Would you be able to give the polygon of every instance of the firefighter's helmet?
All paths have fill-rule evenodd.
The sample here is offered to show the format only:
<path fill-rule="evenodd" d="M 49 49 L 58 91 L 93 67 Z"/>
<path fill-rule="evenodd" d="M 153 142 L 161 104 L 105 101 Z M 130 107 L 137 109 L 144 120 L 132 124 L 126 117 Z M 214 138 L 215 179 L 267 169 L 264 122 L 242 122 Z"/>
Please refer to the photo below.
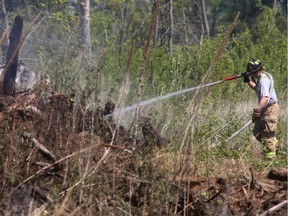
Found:
<path fill-rule="evenodd" d="M 247 66 L 247 72 L 251 72 L 252 73 L 256 72 L 264 66 L 264 62 L 263 64 L 260 60 L 252 58 L 248 63 Z"/>

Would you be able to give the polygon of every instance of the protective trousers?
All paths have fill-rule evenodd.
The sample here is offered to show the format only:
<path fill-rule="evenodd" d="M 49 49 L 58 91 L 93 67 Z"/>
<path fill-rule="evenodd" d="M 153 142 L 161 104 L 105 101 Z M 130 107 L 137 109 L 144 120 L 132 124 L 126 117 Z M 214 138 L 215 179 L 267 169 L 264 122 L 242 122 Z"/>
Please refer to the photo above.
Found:
<path fill-rule="evenodd" d="M 275 136 L 277 129 L 277 125 L 279 113 L 279 107 L 277 103 L 273 103 L 275 104 L 268 104 L 261 113 L 259 118 L 256 120 L 253 131 L 253 134 L 258 141 L 261 142 L 264 148 L 264 151 L 271 152 L 276 152 L 276 151 L 278 147 L 278 141 Z"/>

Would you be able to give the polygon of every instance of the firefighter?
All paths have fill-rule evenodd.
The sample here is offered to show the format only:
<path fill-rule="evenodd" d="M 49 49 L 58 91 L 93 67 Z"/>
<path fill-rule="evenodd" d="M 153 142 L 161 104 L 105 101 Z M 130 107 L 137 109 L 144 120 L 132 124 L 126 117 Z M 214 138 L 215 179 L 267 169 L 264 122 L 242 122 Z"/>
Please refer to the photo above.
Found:
<path fill-rule="evenodd" d="M 275 92 L 273 79 L 271 75 L 265 71 L 264 64 L 260 60 L 252 58 L 247 65 L 247 71 L 242 74 L 245 83 L 247 83 L 251 89 L 255 91 L 258 97 L 258 104 L 257 108 L 253 109 L 252 120 L 255 124 L 253 130 L 253 134 L 256 139 L 263 145 L 263 150 L 264 154 L 267 159 L 272 159 L 276 157 L 276 152 L 278 149 L 278 141 L 275 136 L 276 132 L 279 113 L 279 107 L 277 101 L 277 96 Z"/>

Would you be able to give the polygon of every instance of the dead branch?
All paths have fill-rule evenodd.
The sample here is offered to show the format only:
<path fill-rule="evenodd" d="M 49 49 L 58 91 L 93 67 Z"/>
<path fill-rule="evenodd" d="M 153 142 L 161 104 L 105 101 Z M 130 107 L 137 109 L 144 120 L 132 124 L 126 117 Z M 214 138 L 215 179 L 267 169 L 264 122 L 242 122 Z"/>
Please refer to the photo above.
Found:
<path fill-rule="evenodd" d="M 103 146 L 114 149 L 122 150 L 126 152 L 131 153 L 131 151 L 130 150 L 125 148 L 126 147 L 116 145 L 108 144 L 102 144 L 102 146 Z"/>
<path fill-rule="evenodd" d="M 60 159 L 51 164 L 48 165 L 39 170 L 35 173 L 16 186 L 10 193 L 9 196 L 15 192 L 18 188 L 32 179 L 37 176 L 44 171 L 58 164 L 63 161 L 75 156 L 79 154 L 81 154 L 85 152 L 94 148 L 96 147 L 94 146 L 90 146 L 86 148 L 77 152 L 75 152 Z"/>
<path fill-rule="evenodd" d="M 114 145 L 110 144 L 112 145 L 108 144 L 102 144 L 103 146 L 116 149 L 120 150 L 124 150 L 126 149 L 122 146 Z"/>
<path fill-rule="evenodd" d="M 40 162 L 36 161 L 38 162 L 34 162 L 33 164 L 41 167 L 49 166 L 51 164 L 48 163 Z"/>
<path fill-rule="evenodd" d="M 228 40 L 231 35 L 231 34 L 235 27 L 237 22 L 240 15 L 240 11 L 238 11 L 229 29 L 222 42 L 218 48 L 213 58 L 213 63 L 217 61 L 221 55 L 225 46 L 226 45 Z"/>
<path fill-rule="evenodd" d="M 99 167 L 103 162 L 104 161 L 111 155 L 110 152 L 111 152 L 109 148 L 103 155 L 101 159 L 100 159 L 95 167 L 93 167 L 86 173 L 84 175 L 81 179 L 72 186 L 69 188 L 61 192 L 60 194 L 65 194 L 73 189 L 83 182 L 85 180 L 94 174 Z"/>
<path fill-rule="evenodd" d="M 254 174 L 252 168 L 250 167 L 251 178 L 250 185 L 250 189 L 254 189 L 255 187 L 255 183 L 254 180 L 255 182 L 254 178 Z"/>
<path fill-rule="evenodd" d="M 176 176 L 168 176 L 167 179 L 169 181 L 173 181 L 179 183 L 191 183 L 189 184 L 193 186 L 197 185 L 201 185 L 201 184 L 206 182 L 209 180 L 205 177 L 197 176 L 182 176 L 178 175 Z"/>
<path fill-rule="evenodd" d="M 244 186 L 241 188 L 244 195 L 246 202 L 247 200 L 248 202 L 249 198 L 247 191 Z"/>
<path fill-rule="evenodd" d="M 275 185 L 269 184 L 268 184 L 261 182 L 260 184 L 259 182 L 259 187 L 260 185 L 261 189 L 269 193 L 276 192 L 277 191 L 277 187 Z"/>
<path fill-rule="evenodd" d="M 23 132 L 22 136 L 26 138 L 31 139 L 31 140 L 34 145 L 42 155 L 48 159 L 52 160 L 53 162 L 57 160 L 56 159 L 55 155 L 50 152 L 43 144 L 39 143 L 39 141 L 33 137 L 32 136 L 30 133 L 24 132 Z"/>
<path fill-rule="evenodd" d="M 38 108 L 32 105 L 29 105 L 25 108 L 28 110 L 40 116 L 42 116 L 43 115 L 41 111 L 38 109 L 36 109 Z"/>
<path fill-rule="evenodd" d="M 2 45 L 5 39 L 6 39 L 6 37 L 8 32 L 6 27 L 0 39 L 0 45 Z"/>
<path fill-rule="evenodd" d="M 52 203 L 53 201 L 53 199 L 48 195 L 50 194 L 48 194 L 43 191 L 38 187 L 33 187 L 32 190 L 33 198 L 38 197 L 45 202 Z"/>
<path fill-rule="evenodd" d="M 28 109 L 38 114 L 39 115 L 41 115 L 41 111 L 40 111 L 36 108 L 31 105 L 38 95 L 39 94 L 45 90 L 47 88 L 48 84 L 45 80 L 35 87 L 35 88 L 32 92 L 24 93 L 20 95 L 15 98 L 11 99 L 6 98 L 6 102 L 7 100 L 9 101 L 5 103 L 7 104 L 5 107 L 4 112 L 0 112 L 0 121 L 2 121 L 7 117 L 7 113 L 9 113 L 16 109 L 20 110 L 29 108 Z"/>
<path fill-rule="evenodd" d="M 260 216 L 264 216 L 269 215 L 273 212 L 278 210 L 288 204 L 288 200 L 286 200 L 277 205 L 273 207 L 259 215 Z"/>
<path fill-rule="evenodd" d="M 261 185 L 254 177 L 253 169 L 250 167 L 251 177 L 250 185 L 250 189 L 257 189 L 261 188 Z"/>
<path fill-rule="evenodd" d="M 206 201 L 207 203 L 213 200 L 220 195 L 223 191 L 223 187 L 221 187 L 219 191 L 216 193 L 210 198 Z"/>

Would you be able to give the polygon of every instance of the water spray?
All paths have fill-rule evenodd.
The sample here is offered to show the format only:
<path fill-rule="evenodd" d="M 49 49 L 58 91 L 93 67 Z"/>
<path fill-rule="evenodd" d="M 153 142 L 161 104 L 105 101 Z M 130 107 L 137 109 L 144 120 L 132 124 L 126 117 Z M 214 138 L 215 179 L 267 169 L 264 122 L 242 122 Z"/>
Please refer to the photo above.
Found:
<path fill-rule="evenodd" d="M 107 117 L 114 115 L 117 115 L 122 114 L 128 111 L 130 111 L 136 108 L 137 106 L 137 105 L 141 107 L 153 104 L 162 100 L 166 99 L 189 92 L 206 87 L 211 86 L 228 81 L 236 79 L 243 77 L 242 73 L 241 75 L 234 75 L 215 82 L 210 83 L 206 84 L 202 84 L 198 86 L 189 88 L 168 94 L 163 96 L 159 96 L 154 98 L 143 101 L 138 104 L 136 104 L 129 106 L 125 108 L 115 110 L 112 114 L 107 115 Z"/>
<path fill-rule="evenodd" d="M 105 116 L 106 118 L 112 116 L 118 116 L 127 112 L 133 110 L 138 106 L 141 107 L 153 104 L 162 100 L 166 99 L 189 92 L 206 87 L 211 86 L 228 81 L 234 80 L 239 78 L 243 77 L 244 74 L 248 75 L 252 74 L 247 72 L 246 72 L 239 75 L 235 75 L 224 78 L 221 80 L 214 82 L 213 82 L 206 84 L 202 84 L 198 86 L 189 88 L 168 94 L 163 96 L 159 96 L 154 98 L 143 101 L 137 104 L 132 105 L 121 109 L 117 109 L 112 113 L 108 115 Z M 252 122 L 253 121 L 249 121 L 239 130 L 230 136 L 227 140 L 228 142 L 240 133 L 249 126 Z"/>
<path fill-rule="evenodd" d="M 143 101 L 138 104 L 135 104 L 122 109 L 116 110 L 112 113 L 106 116 L 108 117 L 112 115 L 117 115 L 133 110 L 137 107 L 137 105 L 141 107 L 153 104 L 162 100 L 166 99 L 179 95 L 202 88 L 215 85 L 219 83 L 221 83 L 225 81 L 223 80 L 219 80 L 221 81 L 211 82 L 213 83 L 204 84 L 194 87 L 189 88 L 168 94 L 163 96 L 159 96 L 154 98 Z"/>

